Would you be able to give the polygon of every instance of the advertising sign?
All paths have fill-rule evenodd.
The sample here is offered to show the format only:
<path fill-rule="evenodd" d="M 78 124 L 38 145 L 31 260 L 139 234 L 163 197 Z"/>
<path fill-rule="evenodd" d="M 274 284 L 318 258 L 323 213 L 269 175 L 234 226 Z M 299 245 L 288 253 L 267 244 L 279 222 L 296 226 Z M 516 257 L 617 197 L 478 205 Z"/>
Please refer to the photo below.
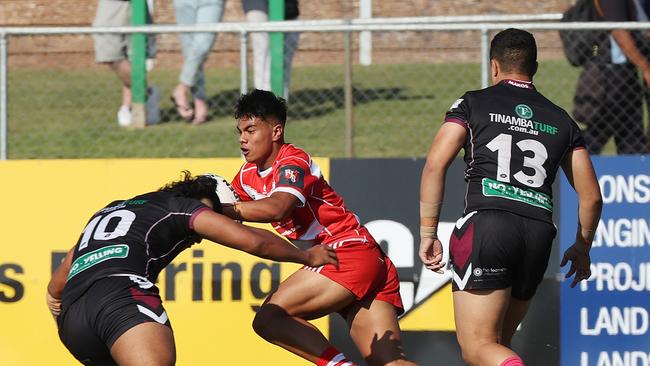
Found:
<path fill-rule="evenodd" d="M 563 366 L 650 366 L 650 183 L 650 161 L 645 156 L 628 156 L 624 157 L 597 157 L 593 158 L 603 199 L 603 213 L 595 234 L 591 254 L 591 278 L 571 289 L 566 281 L 561 286 L 561 360 Z M 562 252 L 574 243 L 578 216 L 576 195 L 565 178 L 561 186 L 561 226 L 560 239 Z"/>
<path fill-rule="evenodd" d="M 0 221 L 2 229 L 0 269 L 0 365 L 78 365 L 59 340 L 55 323 L 46 307 L 45 293 L 51 272 L 77 240 L 87 221 L 96 210 L 116 199 L 126 199 L 138 194 L 155 190 L 167 183 L 180 178 L 184 168 L 195 174 L 214 172 L 229 179 L 234 176 L 243 160 L 225 159 L 96 160 L 10 161 L 0 163 Z M 255 334 L 251 325 L 256 309 L 277 284 L 296 270 L 300 265 L 274 263 L 205 240 L 184 252 L 161 273 L 157 284 L 175 334 L 178 365 L 253 365 L 262 362 L 277 365 L 304 365 L 306 361 L 265 341 Z M 314 322 L 328 337 L 327 319 L 321 319 Z M 316 159 L 325 175 L 329 173 L 329 160 Z"/>

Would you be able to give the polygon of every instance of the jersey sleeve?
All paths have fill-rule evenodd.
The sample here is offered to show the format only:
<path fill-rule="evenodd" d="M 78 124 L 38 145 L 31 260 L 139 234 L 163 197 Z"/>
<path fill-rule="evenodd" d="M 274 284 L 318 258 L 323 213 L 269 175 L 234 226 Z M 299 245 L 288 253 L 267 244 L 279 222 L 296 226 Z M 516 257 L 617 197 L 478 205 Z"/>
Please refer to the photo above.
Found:
<path fill-rule="evenodd" d="M 462 97 L 458 99 L 454 102 L 446 113 L 444 123 L 456 123 L 466 128 L 469 128 L 470 112 L 470 108 L 468 100 L 468 95 L 466 92 Z"/>
<path fill-rule="evenodd" d="M 577 124 L 573 121 L 571 121 L 571 134 L 572 132 L 571 139 L 571 143 L 570 148 L 573 150 L 577 150 L 584 149 L 586 148 L 586 144 L 585 142 L 581 131 Z"/>
<path fill-rule="evenodd" d="M 569 148 L 572 150 L 578 150 L 586 148 L 586 144 L 580 128 L 570 115 L 564 110 L 564 116 L 568 122 L 569 128 Z"/>
<path fill-rule="evenodd" d="M 169 200 L 169 209 L 171 214 L 177 214 L 173 216 L 180 221 L 180 228 L 187 230 L 193 230 L 193 224 L 194 220 L 199 213 L 207 210 L 211 210 L 211 208 L 204 204 L 199 200 L 185 197 L 172 196 Z"/>
<path fill-rule="evenodd" d="M 243 187 L 242 180 L 242 170 L 244 169 L 240 169 L 236 175 L 230 183 L 232 187 L 235 191 L 239 197 L 241 201 L 250 201 L 253 199 L 248 194 Z"/>
<path fill-rule="evenodd" d="M 275 187 L 271 193 L 278 192 L 284 192 L 289 193 L 297 197 L 301 201 L 302 207 L 306 202 L 306 197 L 308 197 L 312 187 L 321 177 L 320 171 L 307 154 L 305 153 L 286 158 L 279 162 L 274 174 Z"/>

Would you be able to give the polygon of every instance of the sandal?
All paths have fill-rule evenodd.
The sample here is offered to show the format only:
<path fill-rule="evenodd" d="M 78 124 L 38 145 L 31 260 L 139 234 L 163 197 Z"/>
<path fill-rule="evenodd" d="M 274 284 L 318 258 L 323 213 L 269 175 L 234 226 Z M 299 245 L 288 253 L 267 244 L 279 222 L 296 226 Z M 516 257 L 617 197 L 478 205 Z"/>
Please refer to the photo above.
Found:
<path fill-rule="evenodd" d="M 174 96 L 171 96 L 170 99 L 174 105 L 179 116 L 183 119 L 189 122 L 193 119 L 194 115 L 194 110 L 190 107 L 186 105 L 182 105 L 177 102 Z"/>

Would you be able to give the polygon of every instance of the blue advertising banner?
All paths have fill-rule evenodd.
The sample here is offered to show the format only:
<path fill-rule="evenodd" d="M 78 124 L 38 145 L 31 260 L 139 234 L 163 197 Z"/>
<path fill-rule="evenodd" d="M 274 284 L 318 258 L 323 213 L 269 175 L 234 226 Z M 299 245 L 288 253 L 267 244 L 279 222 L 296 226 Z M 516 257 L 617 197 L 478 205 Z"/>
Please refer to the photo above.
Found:
<path fill-rule="evenodd" d="M 594 238 L 591 254 L 591 278 L 572 289 L 568 281 L 561 283 L 561 365 L 566 366 L 650 366 L 650 156 L 628 156 L 623 157 L 594 157 L 593 160 L 603 197 L 603 213 Z M 577 225 L 577 196 L 564 176 L 561 184 L 560 215 L 561 224 L 560 237 L 561 254 L 574 243 Z"/>

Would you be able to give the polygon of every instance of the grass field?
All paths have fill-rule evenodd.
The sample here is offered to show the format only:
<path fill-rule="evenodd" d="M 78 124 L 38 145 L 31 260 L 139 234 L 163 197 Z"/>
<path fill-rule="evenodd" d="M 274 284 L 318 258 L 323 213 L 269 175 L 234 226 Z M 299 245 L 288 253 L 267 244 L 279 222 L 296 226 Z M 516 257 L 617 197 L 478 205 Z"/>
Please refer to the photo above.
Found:
<path fill-rule="evenodd" d="M 206 75 L 211 109 L 210 122 L 197 127 L 186 124 L 178 118 L 168 98 L 177 78 L 177 70 L 154 70 L 149 77 L 149 82 L 162 90 L 161 104 L 163 119 L 161 124 L 137 131 L 119 128 L 115 115 L 120 99 L 120 87 L 114 75 L 108 70 L 9 70 L 9 134 L 8 155 L 10 159 L 65 158 L 168 157 L 218 157 L 239 155 L 238 144 L 232 107 L 239 94 L 239 69 L 210 69 Z M 355 66 L 353 73 L 354 83 L 354 157 L 420 157 L 425 155 L 432 137 L 439 127 L 447 108 L 466 90 L 481 88 L 479 64 L 449 63 L 445 64 L 422 64 Z M 294 69 L 289 106 L 288 140 L 308 150 L 315 156 L 345 157 L 345 119 L 342 65 L 331 66 L 301 67 Z M 565 108 L 570 108 L 579 69 L 571 68 L 565 61 L 542 61 L 535 85 L 548 97 Z M 611 143 L 605 152 L 611 154 L 613 150 Z"/>

